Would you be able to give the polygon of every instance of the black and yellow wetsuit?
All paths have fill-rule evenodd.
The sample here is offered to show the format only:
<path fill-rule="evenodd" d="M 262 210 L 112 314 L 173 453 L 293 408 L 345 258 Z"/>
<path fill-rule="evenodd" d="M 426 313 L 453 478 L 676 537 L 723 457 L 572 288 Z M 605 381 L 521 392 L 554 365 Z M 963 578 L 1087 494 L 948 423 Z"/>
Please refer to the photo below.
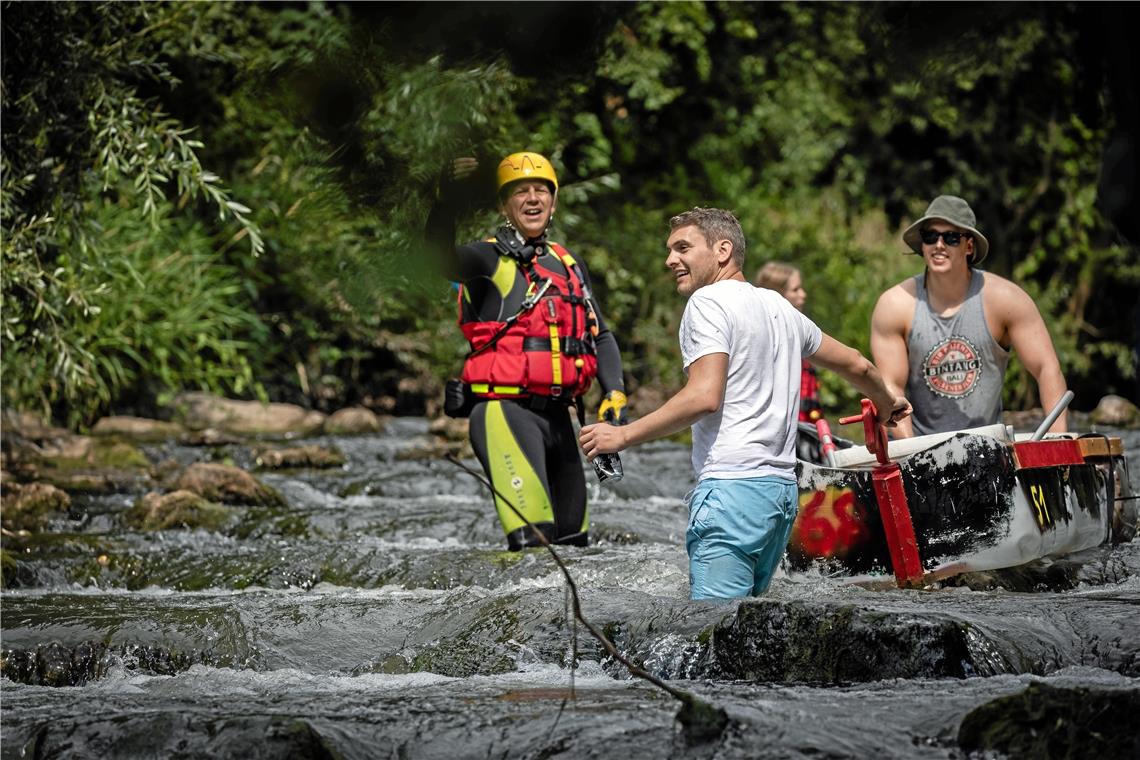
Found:
<path fill-rule="evenodd" d="M 501 229 L 496 237 L 514 236 L 509 245 L 497 244 L 495 239 L 454 246 L 454 217 L 438 205 L 429 218 L 428 231 L 433 247 L 440 248 L 449 234 L 454 255 L 446 260 L 445 275 L 460 284 L 460 324 L 473 346 L 463 373 L 473 393 L 479 397 L 470 414 L 470 442 L 490 481 L 552 542 L 584 546 L 589 542 L 585 479 L 571 413 L 595 375 L 604 392 L 624 390 L 620 351 L 591 293 L 588 269 L 565 249 L 544 239 L 522 241 L 513 230 Z M 497 511 L 511 550 L 540 544 L 522 519 L 496 496 Z M 519 326 L 529 319 L 533 326 L 510 331 L 495 339 L 506 321 Z M 544 320 L 555 328 L 538 335 Z"/>

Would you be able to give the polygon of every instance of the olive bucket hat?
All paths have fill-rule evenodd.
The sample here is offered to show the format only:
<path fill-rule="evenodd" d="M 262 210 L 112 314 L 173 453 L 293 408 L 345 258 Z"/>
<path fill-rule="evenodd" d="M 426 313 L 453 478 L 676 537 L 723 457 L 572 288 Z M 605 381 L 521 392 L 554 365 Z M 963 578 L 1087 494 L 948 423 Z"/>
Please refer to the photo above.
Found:
<path fill-rule="evenodd" d="M 903 234 L 903 241 L 916 253 L 921 254 L 922 248 L 920 234 L 927 222 L 933 219 L 942 220 L 971 233 L 975 242 L 975 251 L 973 265 L 977 265 L 987 256 L 989 247 L 988 241 L 976 227 L 976 216 L 966 201 L 959 197 L 948 195 L 940 195 L 931 202 L 923 216 L 907 228 Z"/>

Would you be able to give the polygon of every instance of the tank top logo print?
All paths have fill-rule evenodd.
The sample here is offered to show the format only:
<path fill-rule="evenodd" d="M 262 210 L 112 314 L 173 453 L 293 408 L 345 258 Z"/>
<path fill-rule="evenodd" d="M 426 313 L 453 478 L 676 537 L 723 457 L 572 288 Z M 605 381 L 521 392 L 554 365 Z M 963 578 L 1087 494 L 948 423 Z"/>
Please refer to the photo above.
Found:
<path fill-rule="evenodd" d="M 934 394 L 948 398 L 965 398 L 977 387 L 982 371 L 982 361 L 978 351 L 966 338 L 959 336 L 951 336 L 936 345 L 927 353 L 922 366 L 923 377 L 927 386 Z"/>

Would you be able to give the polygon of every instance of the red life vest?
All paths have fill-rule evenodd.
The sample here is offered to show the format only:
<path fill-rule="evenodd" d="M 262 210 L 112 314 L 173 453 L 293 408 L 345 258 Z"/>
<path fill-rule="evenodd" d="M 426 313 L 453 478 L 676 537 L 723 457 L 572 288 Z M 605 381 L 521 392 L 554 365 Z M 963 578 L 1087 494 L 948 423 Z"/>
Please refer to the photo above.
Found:
<path fill-rule="evenodd" d="M 564 265 L 568 274 L 560 274 L 533 261 L 523 270 L 530 284 L 522 309 L 504 321 L 464 322 L 461 305 L 459 324 L 472 349 L 465 362 L 462 377 L 476 395 L 485 398 L 507 398 L 535 395 L 571 400 L 586 392 L 597 374 L 597 360 L 594 339 L 597 333 L 597 323 L 588 291 L 569 252 L 558 244 L 547 243 Z M 459 296 L 462 305 L 463 289 L 461 285 Z"/>
<path fill-rule="evenodd" d="M 806 360 L 802 360 L 801 385 L 801 404 L 798 421 L 813 423 L 822 418 L 822 409 L 819 398 L 819 382 L 815 368 Z"/>

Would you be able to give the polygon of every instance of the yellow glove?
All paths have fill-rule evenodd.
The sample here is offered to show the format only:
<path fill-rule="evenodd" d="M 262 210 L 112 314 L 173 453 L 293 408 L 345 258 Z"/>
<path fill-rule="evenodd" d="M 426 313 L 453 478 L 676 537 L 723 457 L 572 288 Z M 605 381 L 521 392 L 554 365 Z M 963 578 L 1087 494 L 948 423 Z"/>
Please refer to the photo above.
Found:
<path fill-rule="evenodd" d="M 608 422 L 614 425 L 623 425 L 629 422 L 628 416 L 626 412 L 627 396 L 622 391 L 612 390 L 605 395 L 598 409 L 598 422 Z"/>

